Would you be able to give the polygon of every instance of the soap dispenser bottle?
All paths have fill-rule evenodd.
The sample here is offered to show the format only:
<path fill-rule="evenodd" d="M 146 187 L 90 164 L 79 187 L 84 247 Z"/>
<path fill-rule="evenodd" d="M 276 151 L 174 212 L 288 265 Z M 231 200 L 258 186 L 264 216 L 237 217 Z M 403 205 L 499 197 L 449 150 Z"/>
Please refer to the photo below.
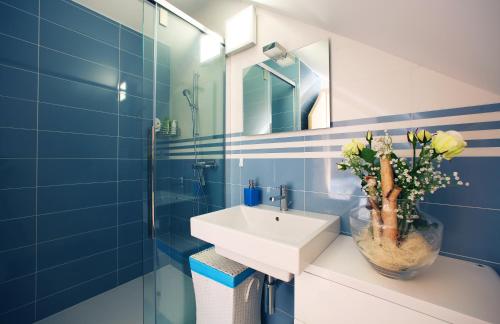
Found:
<path fill-rule="evenodd" d="M 244 204 L 248 206 L 254 206 L 259 205 L 262 201 L 261 196 L 262 198 L 262 193 L 261 189 L 256 187 L 255 184 L 254 180 L 250 179 L 248 188 L 244 188 Z"/>

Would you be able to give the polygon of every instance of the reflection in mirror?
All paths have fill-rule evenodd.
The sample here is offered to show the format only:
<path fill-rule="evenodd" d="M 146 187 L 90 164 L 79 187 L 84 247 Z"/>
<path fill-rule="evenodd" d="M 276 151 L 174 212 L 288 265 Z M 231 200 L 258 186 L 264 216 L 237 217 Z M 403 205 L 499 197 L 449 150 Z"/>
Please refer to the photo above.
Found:
<path fill-rule="evenodd" d="M 249 67 L 243 71 L 243 122 L 245 135 L 252 135 L 294 131 L 310 129 L 329 128 L 331 116 L 330 109 L 330 48 L 328 40 L 323 40 L 287 53 L 277 42 L 264 47 L 265 54 L 273 58 Z M 273 45 L 273 50 L 267 50 Z"/>

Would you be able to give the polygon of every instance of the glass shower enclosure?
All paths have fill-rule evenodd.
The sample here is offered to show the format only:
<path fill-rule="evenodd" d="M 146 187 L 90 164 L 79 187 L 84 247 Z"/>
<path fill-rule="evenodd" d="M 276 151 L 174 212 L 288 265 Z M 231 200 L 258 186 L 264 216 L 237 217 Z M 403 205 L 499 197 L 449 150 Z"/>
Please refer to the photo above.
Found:
<path fill-rule="evenodd" d="M 153 79 L 153 109 L 154 123 L 149 131 L 148 160 L 148 191 L 149 209 L 144 222 L 144 287 L 144 323 L 195 323 L 195 300 L 188 258 L 192 254 L 206 248 L 209 244 L 190 236 L 190 217 L 224 208 L 225 202 L 224 187 L 224 100 L 225 58 L 221 39 L 165 1 L 153 2 L 144 1 L 143 43 L 145 60 L 144 69 L 144 79 Z M 152 64 L 145 61 L 148 56 L 152 59 Z"/>
<path fill-rule="evenodd" d="M 208 245 L 190 235 L 190 217 L 224 208 L 224 85 L 225 61 L 221 39 L 164 0 L 54 0 L 12 1 L 0 1 L 0 323 L 30 324 L 91 323 L 195 323 L 195 302 L 188 257 Z"/>

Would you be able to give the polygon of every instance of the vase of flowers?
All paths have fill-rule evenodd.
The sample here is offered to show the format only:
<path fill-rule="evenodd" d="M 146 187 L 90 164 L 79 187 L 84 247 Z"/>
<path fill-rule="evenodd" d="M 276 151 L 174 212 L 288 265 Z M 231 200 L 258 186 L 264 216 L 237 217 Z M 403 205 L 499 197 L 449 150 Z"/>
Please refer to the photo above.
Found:
<path fill-rule="evenodd" d="M 344 160 L 338 164 L 339 170 L 349 170 L 361 180 L 362 189 L 366 194 L 366 204 L 351 211 L 350 220 L 352 236 L 362 254 L 379 273 L 392 278 L 403 279 L 411 279 L 435 261 L 441 246 L 443 227 L 441 223 L 420 209 L 419 202 L 424 200 L 425 196 L 451 185 L 470 185 L 461 180 L 457 172 L 447 175 L 439 170 L 443 160 L 450 160 L 460 154 L 466 148 L 466 143 L 458 132 L 450 131 L 433 134 L 426 130 L 416 130 L 407 132 L 407 139 L 411 147 L 410 157 L 399 157 L 393 149 L 392 139 L 386 131 L 384 136 L 374 139 L 371 131 L 366 132 L 366 143 L 355 139 L 343 146 Z"/>

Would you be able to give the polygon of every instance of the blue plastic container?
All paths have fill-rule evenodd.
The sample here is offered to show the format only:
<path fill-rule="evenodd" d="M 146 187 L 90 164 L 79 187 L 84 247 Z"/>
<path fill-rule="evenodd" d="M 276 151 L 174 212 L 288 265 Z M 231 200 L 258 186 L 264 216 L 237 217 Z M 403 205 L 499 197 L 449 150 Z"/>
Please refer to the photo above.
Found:
<path fill-rule="evenodd" d="M 248 206 L 254 206 L 258 205 L 262 203 L 262 192 L 260 188 L 244 188 L 244 204 Z"/>

